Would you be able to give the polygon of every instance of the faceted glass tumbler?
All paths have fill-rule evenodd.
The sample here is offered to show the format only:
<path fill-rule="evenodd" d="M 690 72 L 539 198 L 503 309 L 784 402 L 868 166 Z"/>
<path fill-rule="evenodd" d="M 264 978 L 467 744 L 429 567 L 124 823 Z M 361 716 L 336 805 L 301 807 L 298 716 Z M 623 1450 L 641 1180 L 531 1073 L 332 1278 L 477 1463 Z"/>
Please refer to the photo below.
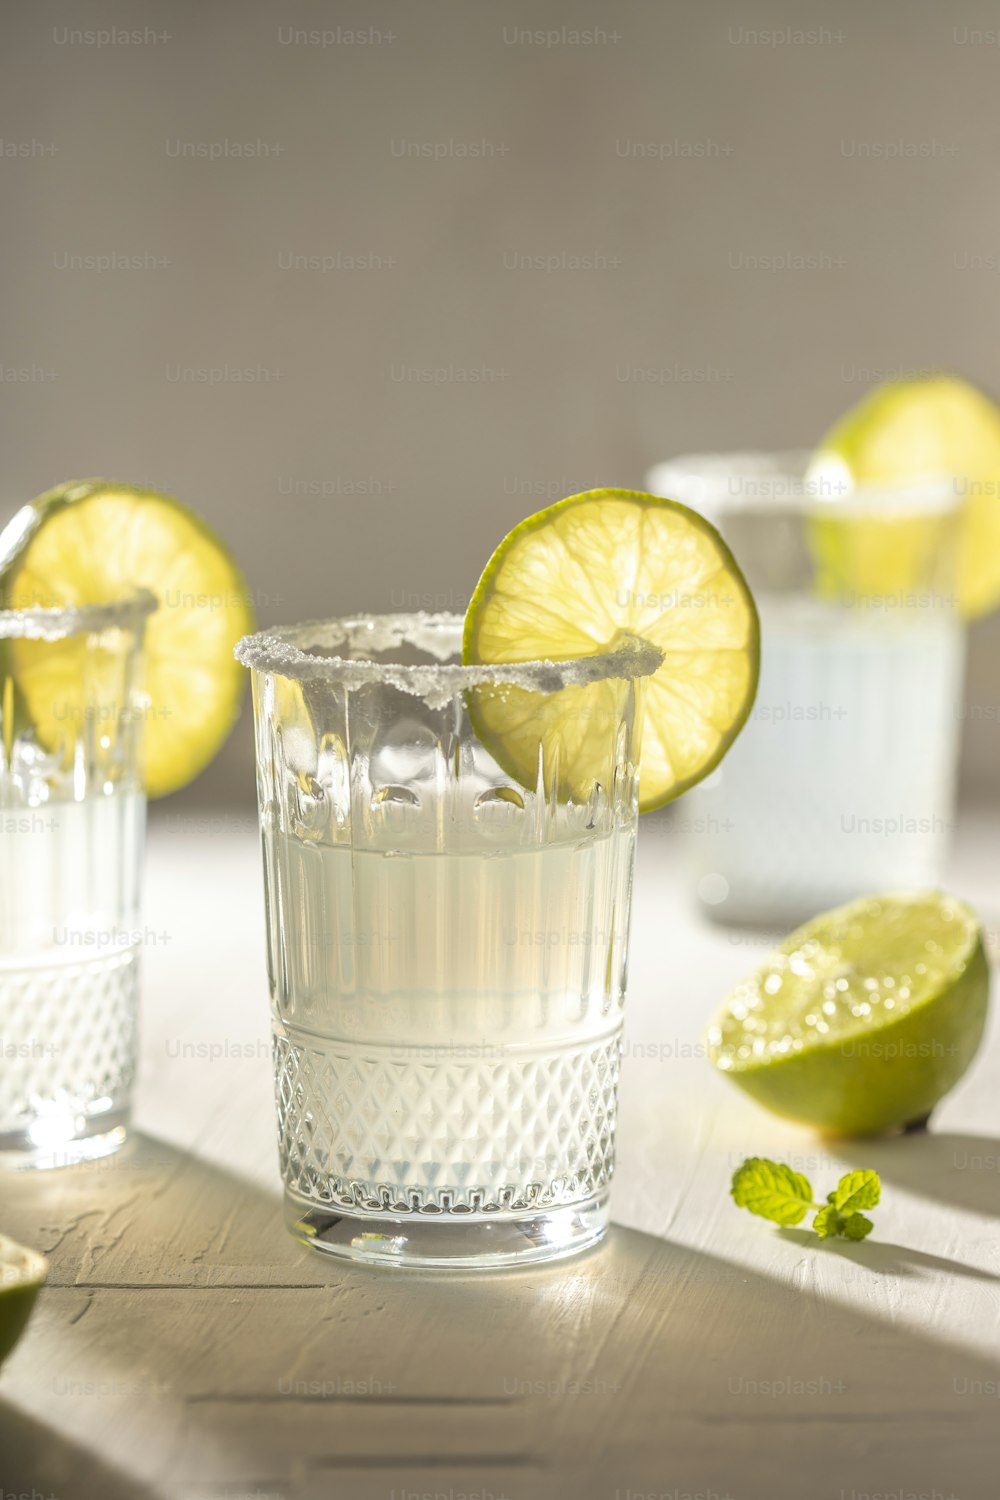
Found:
<path fill-rule="evenodd" d="M 0 1165 L 14 1169 L 63 1166 L 106 1155 L 125 1140 L 136 1061 L 139 971 L 139 898 L 145 811 L 140 762 L 144 711 L 141 689 L 143 628 L 156 601 L 144 595 L 118 603 L 75 608 L 0 611 Z"/>
<path fill-rule="evenodd" d="M 236 652 L 253 673 L 279 1150 L 289 1228 L 316 1249 L 379 1264 L 485 1268 L 566 1255 L 594 1242 L 606 1227 L 612 1175 L 637 804 L 638 712 L 645 663 L 624 651 L 573 663 L 477 668 L 460 666 L 461 618 L 425 615 L 366 617 L 286 628 L 242 641 Z M 501 723 L 540 743 L 533 779 L 507 771 Z M 586 775 L 568 773 L 570 748 L 586 737 Z"/>
<path fill-rule="evenodd" d="M 684 800 L 683 817 L 698 895 L 705 914 L 716 919 L 790 927 L 828 908 L 874 891 L 938 885 L 953 828 L 965 642 L 956 596 L 957 489 L 947 477 L 854 490 L 837 471 L 810 476 L 810 453 L 692 455 L 662 464 L 649 477 L 654 489 L 704 511 L 717 524 L 740 560 L 758 605 L 761 624 L 761 668 L 756 702 L 746 725 L 722 765 Z"/>

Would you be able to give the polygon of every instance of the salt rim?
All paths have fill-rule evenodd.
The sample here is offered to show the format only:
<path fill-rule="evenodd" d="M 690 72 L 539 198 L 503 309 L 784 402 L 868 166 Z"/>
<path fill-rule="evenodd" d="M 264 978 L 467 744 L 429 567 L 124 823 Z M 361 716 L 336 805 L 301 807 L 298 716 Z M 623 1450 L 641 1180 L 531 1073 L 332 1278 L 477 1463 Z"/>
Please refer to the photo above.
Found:
<path fill-rule="evenodd" d="M 665 658 L 658 647 L 636 636 L 626 636 L 615 649 L 563 661 L 540 660 L 506 664 L 470 665 L 446 662 L 460 649 L 465 617 L 450 613 L 421 613 L 360 615 L 273 628 L 241 639 L 235 647 L 235 658 L 251 670 L 299 680 L 330 678 L 353 688 L 381 682 L 423 698 L 432 709 L 442 707 L 464 689 L 486 685 L 515 687 L 543 694 L 612 679 L 634 680 L 655 673 Z M 413 645 L 438 659 L 441 665 L 408 665 L 314 655 L 315 647 L 333 648 L 346 644 L 351 649 L 390 650 L 403 644 Z M 294 642 L 308 637 L 309 649 Z"/>
<path fill-rule="evenodd" d="M 56 642 L 80 634 L 136 625 L 158 609 L 159 605 L 156 595 L 145 589 L 140 589 L 134 594 L 122 599 L 101 603 L 47 607 L 40 606 L 22 609 L 0 609 L 0 639 L 21 638 Z"/>
<path fill-rule="evenodd" d="M 846 464 L 832 455 L 823 456 L 805 448 L 770 452 L 745 450 L 706 454 L 687 454 L 659 463 L 650 470 L 647 481 L 654 493 L 670 496 L 715 518 L 735 516 L 747 511 L 794 509 L 804 514 L 838 514 L 848 517 L 949 513 L 959 507 L 953 476 L 931 473 L 919 478 L 857 485 Z"/>

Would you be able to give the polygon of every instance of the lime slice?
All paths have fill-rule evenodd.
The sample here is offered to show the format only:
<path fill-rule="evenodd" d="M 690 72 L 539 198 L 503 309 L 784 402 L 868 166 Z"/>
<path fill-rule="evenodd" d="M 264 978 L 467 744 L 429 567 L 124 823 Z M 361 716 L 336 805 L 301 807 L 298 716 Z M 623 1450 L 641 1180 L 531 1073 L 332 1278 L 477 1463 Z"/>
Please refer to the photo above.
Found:
<path fill-rule="evenodd" d="M 777 1113 L 834 1134 L 863 1135 L 920 1122 L 965 1073 L 981 1042 L 987 1010 L 989 975 L 978 919 L 967 905 L 949 896 L 933 892 L 864 898 L 819 916 L 786 938 L 756 973 L 733 991 L 708 1030 L 709 1053 L 714 1064 L 757 1101 Z"/>
<path fill-rule="evenodd" d="M 0 1234 L 0 1365 L 13 1349 L 24 1330 L 41 1287 L 46 1277 L 48 1266 L 44 1257 Z"/>
<path fill-rule="evenodd" d="M 145 588 L 155 595 L 159 607 L 146 623 L 144 681 L 146 697 L 144 748 L 146 787 L 152 797 L 172 792 L 192 780 L 215 755 L 236 720 L 246 677 L 231 655 L 235 642 L 253 626 L 246 581 L 223 543 L 198 516 L 169 495 L 99 480 L 65 484 L 23 507 L 0 535 L 0 592 L 6 607 L 57 606 L 110 602 Z M 59 743 L 79 673 L 80 641 L 69 639 L 59 648 L 24 640 L 10 642 L 10 668 L 23 704 L 43 744 L 50 749 Z"/>
<path fill-rule="evenodd" d="M 831 429 L 819 446 L 808 477 L 825 484 L 842 477 L 856 485 L 879 486 L 952 475 L 957 481 L 956 493 L 963 498 L 958 548 L 958 596 L 961 613 L 971 619 L 987 613 L 1000 603 L 1000 407 L 969 383 L 949 375 L 889 381 L 870 392 Z M 876 520 L 849 520 L 850 539 L 829 522 L 827 542 L 819 535 L 818 550 L 842 585 L 866 594 L 917 592 L 923 575 L 918 566 L 939 543 L 941 518 L 922 513 L 880 526 Z M 852 572 L 845 570 L 844 548 L 849 549 Z"/>
<path fill-rule="evenodd" d="M 759 625 L 753 600 L 730 550 L 707 520 L 676 502 L 629 490 L 605 489 L 570 497 L 525 520 L 501 542 L 485 569 L 467 610 L 462 660 L 477 664 L 508 664 L 536 660 L 564 661 L 601 653 L 638 638 L 664 652 L 663 665 L 642 683 L 641 811 L 658 808 L 701 779 L 720 761 L 747 718 L 756 691 L 759 663 Z M 525 786 L 536 786 L 541 745 L 543 764 L 558 766 L 558 795 L 581 798 L 604 771 L 615 681 L 565 689 L 539 705 L 538 695 L 522 690 L 479 692 L 473 716 L 477 732 L 502 766 Z"/>
<path fill-rule="evenodd" d="M 816 568 L 816 591 L 824 598 L 881 599 L 903 608 L 908 601 L 936 594 L 942 605 L 956 601 L 955 558 L 951 513 L 926 509 L 892 515 L 879 515 L 829 507 L 829 512 L 809 514 L 807 536 Z"/>

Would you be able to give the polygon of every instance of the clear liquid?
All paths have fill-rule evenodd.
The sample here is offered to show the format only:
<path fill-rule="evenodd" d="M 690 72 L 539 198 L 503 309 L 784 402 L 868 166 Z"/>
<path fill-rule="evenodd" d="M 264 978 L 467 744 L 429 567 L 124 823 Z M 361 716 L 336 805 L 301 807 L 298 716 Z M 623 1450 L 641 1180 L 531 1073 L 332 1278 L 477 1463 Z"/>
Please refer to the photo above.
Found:
<path fill-rule="evenodd" d="M 455 1212 L 487 1215 L 579 1201 L 602 1189 L 611 1175 L 634 840 L 629 826 L 536 847 L 429 853 L 392 853 L 309 842 L 265 826 L 265 867 L 280 1151 L 286 1186 L 300 1200 L 374 1213 Z"/>
<path fill-rule="evenodd" d="M 938 883 L 952 828 L 964 647 L 962 626 L 943 610 L 910 610 L 908 618 L 823 607 L 805 600 L 761 601 L 762 655 L 758 696 L 750 719 L 717 773 L 688 797 L 681 812 L 695 852 L 699 893 L 708 910 L 729 919 L 794 923 L 830 906 L 879 889 L 929 886 Z"/>
<path fill-rule="evenodd" d="M 115 1140 L 87 1149 L 86 1140 L 122 1129 L 135 1067 L 138 977 L 138 893 L 145 810 L 144 797 L 130 790 L 113 790 L 76 800 L 54 797 L 35 806 L 0 802 L 0 1151 L 33 1151 L 51 1165 L 114 1148 Z"/>

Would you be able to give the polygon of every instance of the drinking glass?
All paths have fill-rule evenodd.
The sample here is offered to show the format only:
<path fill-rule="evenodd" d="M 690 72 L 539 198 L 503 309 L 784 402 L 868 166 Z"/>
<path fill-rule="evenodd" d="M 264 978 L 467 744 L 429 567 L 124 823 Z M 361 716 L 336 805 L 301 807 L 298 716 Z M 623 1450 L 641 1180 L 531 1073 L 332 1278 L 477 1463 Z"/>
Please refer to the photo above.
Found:
<path fill-rule="evenodd" d="M 318 1250 L 379 1264 L 485 1268 L 564 1256 L 596 1241 L 606 1227 L 614 1147 L 637 804 L 639 678 L 649 665 L 624 666 L 620 655 L 497 668 L 460 666 L 462 621 L 454 615 L 369 616 L 287 627 L 244 639 L 237 657 L 252 669 L 279 1151 L 289 1229 Z M 587 783 L 568 786 L 552 749 L 540 748 L 536 783 L 525 787 L 482 743 L 475 729 L 488 699 L 493 723 L 499 701 L 523 729 L 538 721 L 540 735 L 587 733 Z"/>
<path fill-rule="evenodd" d="M 0 1164 L 16 1168 L 58 1167 L 109 1154 L 125 1140 L 136 1060 L 140 933 L 137 929 L 145 809 L 140 760 L 142 727 L 141 664 L 144 619 L 156 606 L 151 596 L 142 594 L 125 601 L 76 608 L 0 610 Z"/>
<path fill-rule="evenodd" d="M 652 489 L 701 510 L 714 520 L 736 552 L 758 604 L 761 624 L 761 667 L 756 706 L 722 766 L 685 799 L 683 818 L 701 906 L 718 920 L 788 926 L 864 893 L 939 884 L 953 826 L 965 641 L 955 595 L 957 493 L 952 481 L 931 476 L 918 483 L 852 490 L 838 475 L 807 477 L 810 453 L 695 455 L 660 464 L 649 477 Z"/>

